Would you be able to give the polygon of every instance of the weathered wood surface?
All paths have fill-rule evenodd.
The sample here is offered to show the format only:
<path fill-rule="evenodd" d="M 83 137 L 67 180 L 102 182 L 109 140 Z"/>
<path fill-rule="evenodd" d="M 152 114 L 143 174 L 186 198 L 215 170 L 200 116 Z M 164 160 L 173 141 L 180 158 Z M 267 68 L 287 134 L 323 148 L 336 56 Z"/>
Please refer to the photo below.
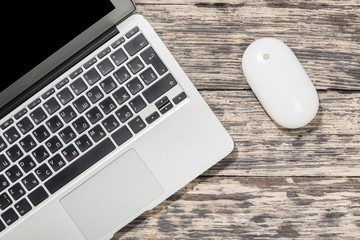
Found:
<path fill-rule="evenodd" d="M 144 214 L 115 235 L 113 239 L 266 239 L 270 238 L 293 239 L 360 239 L 360 0 L 283 1 L 261 0 L 257 1 L 243 0 L 208 1 L 186 0 L 134 0 L 139 12 L 147 18 L 232 136 L 236 144 L 233 153 L 153 210 Z M 287 43 L 294 51 L 318 89 L 321 103 L 319 113 L 313 122 L 304 128 L 297 130 L 287 130 L 280 128 L 270 120 L 255 98 L 244 78 L 241 67 L 241 57 L 247 46 L 254 40 L 266 36 L 276 37 Z"/>

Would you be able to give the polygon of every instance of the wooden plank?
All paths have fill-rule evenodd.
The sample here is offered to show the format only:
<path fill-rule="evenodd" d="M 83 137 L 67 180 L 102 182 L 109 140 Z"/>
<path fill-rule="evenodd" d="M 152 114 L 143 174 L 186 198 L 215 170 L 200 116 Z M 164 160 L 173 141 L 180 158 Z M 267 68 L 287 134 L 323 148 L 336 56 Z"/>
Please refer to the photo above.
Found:
<path fill-rule="evenodd" d="M 199 89 L 230 89 L 235 90 L 250 89 L 244 78 L 241 67 L 241 58 L 247 46 L 256 39 L 269 36 L 279 38 L 288 44 L 296 54 L 318 89 L 329 89 L 360 90 L 360 1 L 318 1 L 310 3 L 298 1 L 289 1 L 280 3 L 269 1 L 223 1 L 219 3 L 215 1 L 148 1 L 136 0 L 138 11 L 147 18 L 183 68 Z"/>
<path fill-rule="evenodd" d="M 245 176 L 360 176 L 360 93 L 320 92 L 320 108 L 317 116 L 310 124 L 303 128 L 296 130 L 289 130 L 278 127 L 266 114 L 251 91 L 205 91 L 201 93 L 207 102 L 234 139 L 235 143 L 235 149 L 231 155 L 219 163 L 205 174 L 210 175 Z"/>
<path fill-rule="evenodd" d="M 212 239 L 266 239 L 270 238 L 311 239 L 360 239 L 360 180 L 356 178 L 286 178 L 282 177 L 262 178 L 255 177 L 245 178 L 214 178 L 198 178 L 160 205 L 151 211 L 147 212 L 117 233 L 114 239 Z"/>

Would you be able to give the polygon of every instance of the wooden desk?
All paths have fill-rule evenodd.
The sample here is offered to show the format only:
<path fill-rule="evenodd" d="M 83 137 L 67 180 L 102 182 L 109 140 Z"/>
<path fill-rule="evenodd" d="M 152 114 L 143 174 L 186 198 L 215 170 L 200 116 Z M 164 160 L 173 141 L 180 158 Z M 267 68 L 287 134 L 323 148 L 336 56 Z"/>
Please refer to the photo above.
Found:
<path fill-rule="evenodd" d="M 134 0 L 140 13 L 147 18 L 232 136 L 236 144 L 233 153 L 155 209 L 144 214 L 115 235 L 113 239 L 253 239 L 276 238 L 321 239 L 360 239 L 360 0 L 279 1 L 263 0 L 258 1 L 242 0 L 207 1 L 187 0 Z M 269 119 L 249 88 L 244 78 L 241 67 L 241 57 L 247 46 L 254 40 L 266 36 L 279 38 L 292 48 L 318 89 L 321 105 L 318 115 L 310 125 L 298 130 L 287 130 L 280 128 Z"/>

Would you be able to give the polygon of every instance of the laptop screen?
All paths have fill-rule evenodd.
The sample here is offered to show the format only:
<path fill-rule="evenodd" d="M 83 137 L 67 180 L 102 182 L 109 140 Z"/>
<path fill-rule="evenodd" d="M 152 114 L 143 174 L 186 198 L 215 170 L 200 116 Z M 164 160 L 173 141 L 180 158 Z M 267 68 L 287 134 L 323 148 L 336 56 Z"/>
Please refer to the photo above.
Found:
<path fill-rule="evenodd" d="M 0 86 L 0 93 L 15 81 L 24 75 L 48 57 L 115 8 L 110 1 L 106 0 L 91 1 L 87 0 L 62 0 L 60 1 L 21 1 L 21 4 L 17 1 L 8 1 L 7 5 L 9 9 L 16 9 L 17 13 L 23 21 L 22 26 L 15 26 L 11 24 L 3 24 L 2 32 L 8 37 L 2 39 L 3 45 L 5 42 L 5 51 L 6 61 L 5 70 L 2 77 L 3 80 Z M 6 23 L 6 19 L 3 19 L 2 23 Z"/>
<path fill-rule="evenodd" d="M 11 12 L 10 18 L 5 14 L 1 14 L 2 26 L 2 60 L 6 63 L 2 65 L 2 74 L 0 82 L 0 116 L 2 116 L 11 110 L 14 106 L 4 106 L 17 96 L 23 96 L 22 93 L 70 57 L 134 11 L 135 7 L 131 0 L 69 0 L 53 1 L 39 0 L 37 1 L 7 1 L 5 12 Z"/>

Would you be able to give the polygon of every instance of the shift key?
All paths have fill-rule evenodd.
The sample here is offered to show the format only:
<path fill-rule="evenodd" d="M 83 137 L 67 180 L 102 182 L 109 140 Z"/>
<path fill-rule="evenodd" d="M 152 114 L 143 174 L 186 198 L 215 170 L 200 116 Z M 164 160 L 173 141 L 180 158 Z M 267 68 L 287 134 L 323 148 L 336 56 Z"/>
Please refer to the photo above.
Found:
<path fill-rule="evenodd" d="M 169 74 L 167 75 L 143 92 L 143 95 L 148 102 L 151 103 L 167 92 L 175 86 L 177 85 L 177 82 L 171 74 Z"/>

